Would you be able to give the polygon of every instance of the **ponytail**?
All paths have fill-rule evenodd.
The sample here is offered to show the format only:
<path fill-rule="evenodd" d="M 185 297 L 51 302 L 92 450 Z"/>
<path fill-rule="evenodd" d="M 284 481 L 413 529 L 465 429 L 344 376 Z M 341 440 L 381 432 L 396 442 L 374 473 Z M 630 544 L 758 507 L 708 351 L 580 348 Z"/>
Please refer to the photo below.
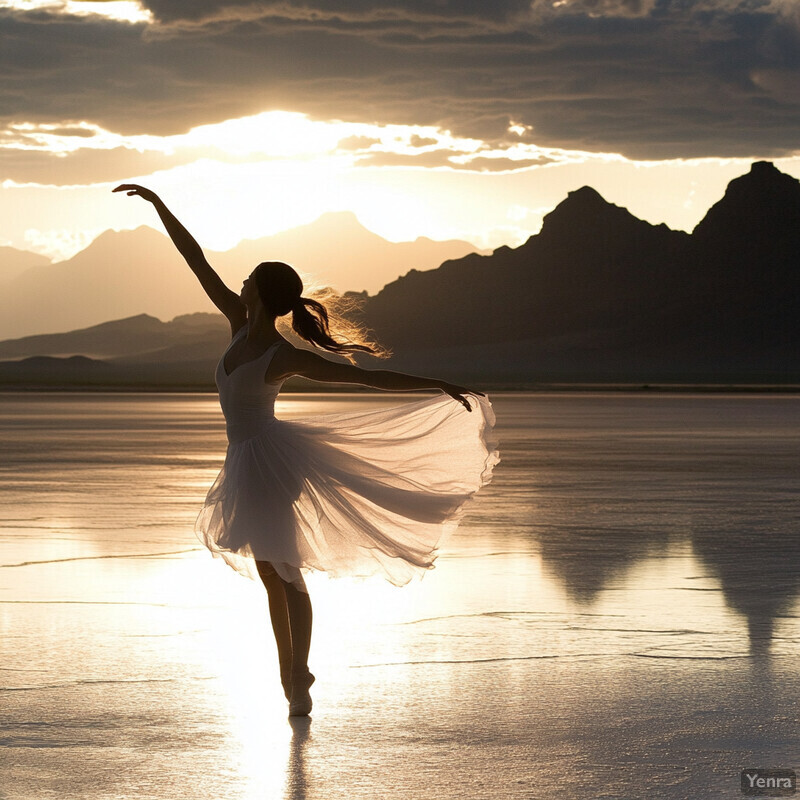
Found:
<path fill-rule="evenodd" d="M 330 329 L 330 317 L 327 307 L 317 300 L 300 296 L 292 308 L 292 329 L 303 339 L 321 348 L 337 354 L 343 355 L 353 362 L 352 354 L 356 352 L 364 352 L 380 356 L 388 355 L 379 346 L 364 342 L 362 333 L 353 323 L 345 322 L 337 316 L 338 328 L 346 327 L 350 328 L 346 343 L 338 341 L 332 337 Z"/>
<path fill-rule="evenodd" d="M 283 262 L 263 262 L 257 266 L 253 273 L 260 298 L 267 313 L 279 318 L 292 312 L 292 330 L 303 339 L 325 350 L 345 356 L 351 363 L 355 363 L 352 354 L 356 352 L 366 352 L 382 358 L 388 357 L 391 353 L 369 339 L 363 327 L 352 319 L 360 310 L 360 303 L 353 294 L 343 296 L 328 288 L 312 292 L 317 299 L 302 296 L 303 282 L 295 270 Z"/>

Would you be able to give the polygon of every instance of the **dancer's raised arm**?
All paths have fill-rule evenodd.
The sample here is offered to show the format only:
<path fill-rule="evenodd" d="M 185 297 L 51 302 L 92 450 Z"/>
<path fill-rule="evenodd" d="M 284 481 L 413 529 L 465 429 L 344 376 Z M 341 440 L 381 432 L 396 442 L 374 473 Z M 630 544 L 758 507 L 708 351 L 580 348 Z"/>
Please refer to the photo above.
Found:
<path fill-rule="evenodd" d="M 123 184 L 111 190 L 115 192 L 126 192 L 128 196 L 138 196 L 153 204 L 168 234 L 176 247 L 198 279 L 209 298 L 226 317 L 229 321 L 233 333 L 246 323 L 246 308 L 236 293 L 229 289 L 208 262 L 199 244 L 153 191 L 136 184 Z"/>

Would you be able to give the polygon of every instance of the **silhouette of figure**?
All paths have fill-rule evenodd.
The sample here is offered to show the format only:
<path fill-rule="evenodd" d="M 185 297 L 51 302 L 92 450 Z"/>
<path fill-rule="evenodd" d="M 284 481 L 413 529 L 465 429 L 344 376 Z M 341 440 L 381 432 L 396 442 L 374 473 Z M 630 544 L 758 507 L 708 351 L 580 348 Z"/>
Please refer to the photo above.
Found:
<path fill-rule="evenodd" d="M 465 502 L 490 480 L 492 469 L 499 459 L 493 433 L 494 415 L 487 396 L 443 381 L 384 370 L 364 370 L 353 363 L 353 352 L 381 353 L 377 346 L 356 340 L 338 341 L 330 330 L 328 308 L 316 300 L 302 296 L 303 283 L 293 268 L 281 262 L 260 263 L 244 282 L 239 296 L 227 287 L 207 261 L 200 246 L 154 192 L 135 184 L 123 184 L 113 189 L 152 202 L 171 239 L 214 304 L 230 321 L 232 340 L 217 365 L 216 381 L 229 439 L 225 462 L 195 523 L 197 535 L 210 551 L 243 575 L 263 582 L 268 594 L 270 616 L 277 647 L 281 679 L 291 716 L 307 716 L 313 708 L 309 690 L 315 679 L 308 667 L 313 612 L 302 570 L 323 570 L 334 576 L 380 574 L 400 586 L 431 568 L 445 536 L 457 527 Z M 287 421 L 274 418 L 274 403 L 284 381 L 293 374 L 321 382 L 354 383 L 388 391 L 439 390 L 442 394 L 392 408 Z M 291 312 L 293 331 L 317 348 L 346 356 L 351 363 L 336 363 L 308 350 L 293 347 L 278 331 L 275 320 Z"/>

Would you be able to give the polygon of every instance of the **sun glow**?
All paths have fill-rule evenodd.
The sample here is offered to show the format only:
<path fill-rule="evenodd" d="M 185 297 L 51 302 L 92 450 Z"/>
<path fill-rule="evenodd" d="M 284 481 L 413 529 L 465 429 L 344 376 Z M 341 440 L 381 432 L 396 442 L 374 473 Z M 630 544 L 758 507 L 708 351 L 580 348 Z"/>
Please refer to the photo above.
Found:
<path fill-rule="evenodd" d="M 220 251 L 234 246 L 244 238 L 257 238 L 308 223 L 329 211 L 348 210 L 355 212 L 364 225 L 389 240 L 402 241 L 420 237 L 477 240 L 468 223 L 442 228 L 437 216 L 465 211 L 443 200 L 440 192 L 429 193 L 405 185 L 410 174 L 425 183 L 425 175 L 468 173 L 509 173 L 539 164 L 580 162 L 582 154 L 540 148 L 516 139 L 494 143 L 457 135 L 436 126 L 362 123 L 335 120 L 316 120 L 297 112 L 274 110 L 246 117 L 198 126 L 170 136 L 122 135 L 83 119 L 43 122 L 15 121 L 0 132 L 0 150 L 63 160 L 82 154 L 85 159 L 100 151 L 123 151 L 167 162 L 166 170 L 121 174 L 116 182 L 141 182 L 174 199 L 191 227 L 201 232 L 204 245 Z M 61 226 L 48 230 L 36 225 L 23 230 L 25 245 L 53 257 L 70 257 L 87 238 Z M 525 230 L 504 218 L 496 230 L 503 243 L 520 243 L 538 227 L 538 220 L 525 219 Z M 122 225 L 153 224 L 141 207 L 115 203 L 116 211 L 140 215 L 137 222 Z M 54 186 L 62 192 L 107 191 L 107 185 Z M 224 198 L 227 222 L 221 223 L 218 203 L 208 203 L 209 197 Z M 12 191 L 23 186 L 7 180 L 2 187 Z M 34 192 L 37 184 L 26 184 Z"/>
<path fill-rule="evenodd" d="M 184 133 L 162 136 L 117 134 L 85 120 L 63 120 L 47 123 L 13 122 L 0 132 L 0 149 L 43 152 L 61 157 L 82 150 L 110 150 L 115 148 L 172 155 L 184 151 L 221 160 L 300 159 L 319 157 L 340 158 L 353 165 L 392 166 L 389 156 L 405 157 L 410 167 L 418 157 L 420 166 L 430 167 L 423 157 L 435 153 L 441 154 L 441 167 L 453 169 L 469 169 L 475 159 L 506 159 L 510 161 L 568 162 L 590 158 L 604 160 L 621 158 L 612 154 L 593 154 L 543 147 L 518 141 L 492 142 L 457 135 L 436 126 L 361 123 L 338 120 L 313 120 L 303 113 L 275 110 L 251 116 L 197 126 Z"/>
<path fill-rule="evenodd" d="M 141 23 L 151 23 L 153 18 L 151 12 L 142 6 L 138 0 L 0 0 L 0 8 L 8 8 L 21 11 L 35 11 L 40 10 L 58 14 L 83 17 L 92 16 L 97 16 L 116 21 L 134 24 Z"/>
<path fill-rule="evenodd" d="M 158 225 L 145 205 L 109 199 L 109 189 L 121 182 L 137 182 L 155 189 L 170 203 L 204 246 L 214 250 L 228 250 L 243 239 L 255 239 L 312 222 L 328 211 L 351 211 L 367 229 L 394 242 L 419 238 L 466 240 L 483 249 L 519 245 L 540 229 L 544 215 L 578 187 L 591 184 L 606 198 L 651 223 L 691 230 L 707 208 L 720 197 L 727 182 L 748 169 L 748 159 L 656 162 L 631 161 L 619 155 L 540 147 L 521 138 L 531 135 L 527 125 L 512 120 L 506 137 L 492 142 L 457 135 L 437 126 L 365 123 L 314 119 L 300 112 L 276 110 L 202 125 L 170 135 L 121 134 L 86 119 L 13 120 L 0 130 L 0 149 L 7 163 L 29 163 L 46 183 L 8 177 L 0 185 L 0 236 L 11 247 L 31 249 L 57 259 L 70 258 L 101 230 Z M 798 174 L 800 159 L 785 159 L 776 165 L 790 174 Z"/>

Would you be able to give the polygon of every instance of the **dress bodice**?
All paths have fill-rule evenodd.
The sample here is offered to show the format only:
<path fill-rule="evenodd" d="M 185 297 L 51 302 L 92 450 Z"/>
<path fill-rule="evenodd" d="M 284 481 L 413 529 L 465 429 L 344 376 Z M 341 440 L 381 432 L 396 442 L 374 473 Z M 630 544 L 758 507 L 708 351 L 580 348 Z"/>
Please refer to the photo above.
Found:
<path fill-rule="evenodd" d="M 257 436 L 275 421 L 274 410 L 275 401 L 284 381 L 265 382 L 265 374 L 271 360 L 283 340 L 273 343 L 261 356 L 238 366 L 227 375 L 225 368 L 225 358 L 232 345 L 246 335 L 247 326 L 243 326 L 234 336 L 218 363 L 215 378 L 219 394 L 220 403 L 226 422 L 226 427 L 229 443 L 239 442 Z"/>

